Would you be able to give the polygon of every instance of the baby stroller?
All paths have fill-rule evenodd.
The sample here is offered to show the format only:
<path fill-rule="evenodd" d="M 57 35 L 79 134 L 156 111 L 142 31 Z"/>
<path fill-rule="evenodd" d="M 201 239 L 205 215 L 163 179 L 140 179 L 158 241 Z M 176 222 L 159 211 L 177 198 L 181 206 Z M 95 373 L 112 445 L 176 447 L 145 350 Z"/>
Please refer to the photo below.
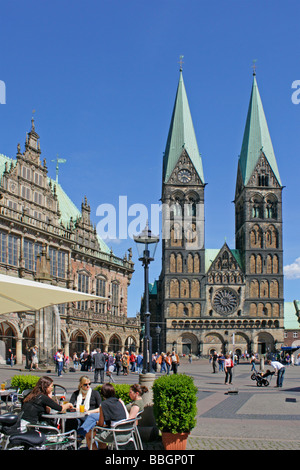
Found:
<path fill-rule="evenodd" d="M 272 372 L 268 369 L 265 373 L 261 372 L 256 372 L 256 371 L 251 375 L 251 379 L 254 380 L 256 380 L 256 385 L 259 387 L 264 386 L 262 385 L 267 386 L 270 384 L 269 380 L 267 380 L 267 377 L 272 377 L 275 373 L 276 372 Z"/>

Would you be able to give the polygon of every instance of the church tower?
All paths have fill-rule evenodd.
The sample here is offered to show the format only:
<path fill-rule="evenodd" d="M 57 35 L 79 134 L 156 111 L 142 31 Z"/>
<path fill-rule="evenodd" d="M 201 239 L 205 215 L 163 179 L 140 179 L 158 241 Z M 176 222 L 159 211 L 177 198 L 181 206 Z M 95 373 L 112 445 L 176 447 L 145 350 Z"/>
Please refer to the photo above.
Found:
<path fill-rule="evenodd" d="M 240 251 L 245 277 L 245 298 L 243 310 L 244 315 L 266 328 L 265 335 L 269 334 L 266 329 L 272 327 L 272 334 L 277 342 L 283 341 L 283 308 L 284 304 L 283 293 L 283 257 L 282 234 L 282 185 L 272 144 L 262 103 L 254 72 L 252 88 L 242 146 L 238 164 L 235 198 L 235 227 L 236 249 Z M 257 351 L 263 353 L 268 351 Z"/>
<path fill-rule="evenodd" d="M 182 73 L 180 68 L 180 75 L 167 142 L 163 159 L 162 196 L 163 209 L 162 214 L 163 225 L 162 256 L 162 270 L 160 278 L 160 302 L 161 316 L 165 324 L 163 343 L 168 351 L 174 347 L 177 339 L 177 334 L 172 327 L 172 321 L 186 322 L 200 317 L 205 301 L 205 289 L 202 283 L 205 276 L 204 221 L 204 192 L 205 184 L 201 157 L 199 152 Z M 180 349 L 184 351 L 184 344 Z"/>

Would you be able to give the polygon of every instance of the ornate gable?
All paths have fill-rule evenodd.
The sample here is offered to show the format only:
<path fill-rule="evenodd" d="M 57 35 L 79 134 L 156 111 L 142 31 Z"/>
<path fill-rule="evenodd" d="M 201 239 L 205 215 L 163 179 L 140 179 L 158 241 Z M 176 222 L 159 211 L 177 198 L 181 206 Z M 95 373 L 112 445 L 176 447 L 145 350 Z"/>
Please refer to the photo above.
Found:
<path fill-rule="evenodd" d="M 281 187 L 262 149 L 261 153 L 256 165 L 247 185 L 251 187 L 266 187 L 279 188 Z"/>
<path fill-rule="evenodd" d="M 41 151 L 38 140 L 39 136 L 35 131 L 33 119 L 32 122 L 32 127 L 26 138 L 25 148 L 25 152 L 21 153 L 20 143 L 17 147 L 17 151 L 16 160 L 11 160 L 10 166 L 6 161 L 1 183 L 2 203 L 6 206 L 20 213 L 21 217 L 30 217 L 29 223 L 35 225 L 34 218 L 43 223 L 51 223 L 58 226 L 60 216 L 55 186 L 48 182 L 46 160 L 41 165 L 40 158 Z"/>
<path fill-rule="evenodd" d="M 208 271 L 208 283 L 214 285 L 228 284 L 236 285 L 240 285 L 244 283 L 244 278 L 242 270 L 239 265 L 235 257 L 225 242 L 223 246 L 219 252 Z"/>
<path fill-rule="evenodd" d="M 90 204 L 89 206 L 86 196 L 81 206 L 81 211 L 82 215 L 76 220 L 75 225 L 75 231 L 77 243 L 84 246 L 86 251 L 90 249 L 99 251 L 100 247 L 97 235 L 96 229 L 91 222 L 90 217 Z"/>
<path fill-rule="evenodd" d="M 237 260 L 225 242 L 223 246 L 219 252 L 208 271 L 208 283 L 209 287 L 208 292 L 209 296 L 208 300 L 211 307 L 214 311 L 221 315 L 229 315 L 235 312 L 239 308 L 241 301 L 241 295 L 244 284 L 244 278 L 243 273 L 239 265 Z"/>
<path fill-rule="evenodd" d="M 181 155 L 178 160 L 172 172 L 168 182 L 175 185 L 180 185 L 184 186 L 189 185 L 202 185 L 203 183 L 200 178 L 189 156 L 187 151 L 183 148 Z"/>

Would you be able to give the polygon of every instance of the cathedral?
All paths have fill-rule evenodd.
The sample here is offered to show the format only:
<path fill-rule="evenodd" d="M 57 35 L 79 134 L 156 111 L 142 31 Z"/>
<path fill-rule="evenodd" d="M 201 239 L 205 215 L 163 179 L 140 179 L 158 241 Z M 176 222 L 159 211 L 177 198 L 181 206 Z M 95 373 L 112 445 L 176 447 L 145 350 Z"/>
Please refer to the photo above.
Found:
<path fill-rule="evenodd" d="M 201 155 L 199 151 L 181 68 L 179 80 L 163 161 L 161 198 L 163 206 L 162 268 L 159 278 L 150 288 L 151 322 L 162 326 L 157 348 L 164 351 L 175 349 L 181 354 L 209 355 L 215 351 L 224 352 L 234 351 L 241 356 L 244 352 L 262 354 L 279 350 L 284 340 L 283 256 L 282 237 L 282 184 L 254 71 L 249 106 L 237 169 L 234 201 L 235 209 L 235 248 L 231 248 L 226 244 L 216 249 L 205 249 L 205 180 Z"/>

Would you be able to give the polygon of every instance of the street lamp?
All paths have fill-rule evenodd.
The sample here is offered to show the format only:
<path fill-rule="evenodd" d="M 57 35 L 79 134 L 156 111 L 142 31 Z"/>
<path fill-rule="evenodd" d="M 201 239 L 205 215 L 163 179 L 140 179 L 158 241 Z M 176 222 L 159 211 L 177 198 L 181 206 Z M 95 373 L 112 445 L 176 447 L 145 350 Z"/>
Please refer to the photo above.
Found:
<path fill-rule="evenodd" d="M 145 329 L 143 353 L 143 374 L 149 373 L 151 372 L 152 358 L 152 339 L 150 335 L 150 323 L 149 300 L 149 263 L 154 260 L 155 253 L 159 239 L 159 237 L 152 234 L 147 222 L 146 226 L 140 235 L 134 236 L 139 256 L 139 259 L 144 267 L 144 287 L 145 311 L 144 315 Z"/>
<path fill-rule="evenodd" d="M 155 329 L 155 330 L 157 337 L 157 351 L 158 353 L 162 352 L 160 350 L 160 337 L 161 329 L 159 325 L 157 325 Z"/>

